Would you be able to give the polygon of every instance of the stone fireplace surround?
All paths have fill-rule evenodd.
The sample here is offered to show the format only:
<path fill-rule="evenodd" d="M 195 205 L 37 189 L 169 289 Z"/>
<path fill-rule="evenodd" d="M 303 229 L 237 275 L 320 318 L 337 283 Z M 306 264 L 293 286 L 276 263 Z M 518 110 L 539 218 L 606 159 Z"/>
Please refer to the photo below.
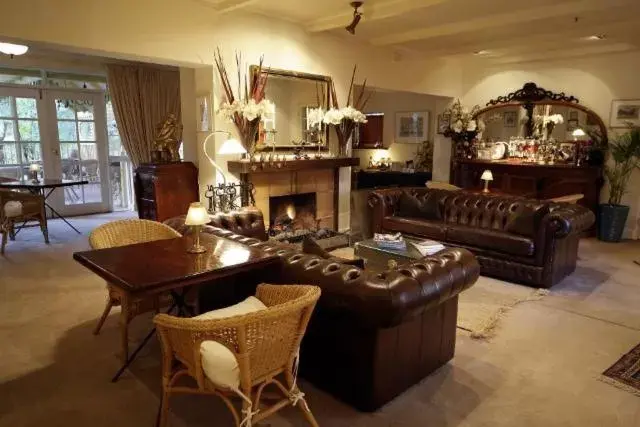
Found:
<path fill-rule="evenodd" d="M 314 169 L 308 170 L 273 172 L 266 173 L 257 171 L 251 174 L 250 180 L 254 184 L 256 207 L 263 212 L 265 224 L 270 224 L 271 220 L 269 213 L 269 203 L 270 197 L 307 193 L 316 193 L 316 217 L 320 222 L 320 226 L 334 230 L 334 220 L 337 214 L 334 208 L 334 174 L 332 169 Z"/>

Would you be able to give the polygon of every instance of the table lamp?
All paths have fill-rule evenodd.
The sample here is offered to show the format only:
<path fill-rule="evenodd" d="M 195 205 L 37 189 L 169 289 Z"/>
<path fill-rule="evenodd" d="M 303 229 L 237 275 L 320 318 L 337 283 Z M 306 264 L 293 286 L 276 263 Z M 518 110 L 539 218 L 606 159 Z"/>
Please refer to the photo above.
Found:
<path fill-rule="evenodd" d="M 195 202 L 190 204 L 186 219 L 185 220 L 185 225 L 194 227 L 194 243 L 192 247 L 188 249 L 188 253 L 201 253 L 206 252 L 206 248 L 200 245 L 200 234 L 202 225 L 206 225 L 210 220 L 206 209 L 202 203 L 198 202 Z"/>
<path fill-rule="evenodd" d="M 34 163 L 29 166 L 29 170 L 31 175 L 31 178 L 34 183 L 39 183 L 38 173 L 40 170 L 40 165 L 36 163 Z"/>
<path fill-rule="evenodd" d="M 206 148 L 208 140 L 215 135 L 219 133 L 223 133 L 227 134 L 227 139 L 223 143 L 217 153 L 221 155 L 243 154 L 247 153 L 246 149 L 243 146 L 237 139 L 231 137 L 230 132 L 224 131 L 215 131 L 207 136 L 203 143 L 203 150 L 205 155 L 212 165 L 222 176 L 223 184 L 226 185 L 226 178 L 224 172 L 209 155 Z"/>
<path fill-rule="evenodd" d="M 493 176 L 491 171 L 489 170 L 484 170 L 480 179 L 484 181 L 484 189 L 481 191 L 484 193 L 489 193 L 489 181 L 493 181 Z"/>
<path fill-rule="evenodd" d="M 583 137 L 587 135 L 586 134 L 585 131 L 580 128 L 575 128 L 577 129 L 573 130 L 572 135 L 574 139 L 574 141 L 577 141 L 579 137 Z"/>

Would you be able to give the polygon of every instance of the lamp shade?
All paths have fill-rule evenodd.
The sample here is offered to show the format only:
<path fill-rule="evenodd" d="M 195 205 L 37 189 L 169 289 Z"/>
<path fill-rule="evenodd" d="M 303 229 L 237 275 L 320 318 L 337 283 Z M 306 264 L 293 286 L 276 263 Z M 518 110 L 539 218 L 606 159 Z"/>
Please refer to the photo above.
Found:
<path fill-rule="evenodd" d="M 493 180 L 493 176 L 491 171 L 489 170 L 485 170 L 482 175 L 480 180 L 491 181 Z"/>
<path fill-rule="evenodd" d="M 233 138 L 230 138 L 224 141 L 222 145 L 218 151 L 218 154 L 222 155 L 243 154 L 248 152 L 246 150 L 238 140 Z"/>
<path fill-rule="evenodd" d="M 0 52 L 1 52 L 8 55 L 21 55 L 25 54 L 28 50 L 28 46 L 16 44 L 0 42 Z"/>
<path fill-rule="evenodd" d="M 576 128 L 572 133 L 572 136 L 577 137 L 587 136 L 584 130 L 580 128 Z"/>
<path fill-rule="evenodd" d="M 195 226 L 208 224 L 210 220 L 206 209 L 202 203 L 198 202 L 195 202 L 190 204 L 186 219 L 185 220 L 185 225 L 190 226 Z"/>

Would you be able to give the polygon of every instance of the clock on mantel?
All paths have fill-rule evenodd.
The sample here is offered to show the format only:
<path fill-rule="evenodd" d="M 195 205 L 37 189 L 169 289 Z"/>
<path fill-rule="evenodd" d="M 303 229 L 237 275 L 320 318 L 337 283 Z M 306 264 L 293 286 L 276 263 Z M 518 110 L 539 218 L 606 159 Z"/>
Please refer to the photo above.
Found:
<path fill-rule="evenodd" d="M 384 145 L 384 136 L 383 132 L 384 128 L 384 113 L 366 113 L 367 123 L 361 123 L 358 128 L 358 132 L 357 145 L 354 145 L 354 149 L 373 149 L 380 148 L 378 149 L 386 148 Z"/>

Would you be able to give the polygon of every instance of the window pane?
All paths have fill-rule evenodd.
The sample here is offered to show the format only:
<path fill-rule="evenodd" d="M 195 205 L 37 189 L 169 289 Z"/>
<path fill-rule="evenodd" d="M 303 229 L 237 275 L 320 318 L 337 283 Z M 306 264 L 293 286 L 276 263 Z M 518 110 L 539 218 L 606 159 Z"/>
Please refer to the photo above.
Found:
<path fill-rule="evenodd" d="M 94 109 L 92 101 L 76 101 L 76 106 L 77 116 L 78 120 L 94 120 Z"/>
<path fill-rule="evenodd" d="M 0 143 L 0 165 L 18 164 L 19 163 L 18 159 L 16 143 Z"/>
<path fill-rule="evenodd" d="M 97 149 L 97 145 L 94 143 L 82 143 L 80 144 L 81 150 L 81 158 L 83 161 L 90 160 L 96 160 L 96 162 L 98 158 Z"/>
<path fill-rule="evenodd" d="M 78 185 L 79 186 L 64 187 L 65 205 L 83 204 L 82 188 Z"/>
<path fill-rule="evenodd" d="M 75 119 L 75 113 L 72 108 L 72 100 L 56 99 L 56 111 L 58 119 Z"/>
<path fill-rule="evenodd" d="M 101 185 L 100 183 L 91 183 L 83 186 L 85 203 L 98 203 L 102 202 Z"/>
<path fill-rule="evenodd" d="M 38 162 L 42 162 L 41 152 L 41 148 L 39 143 L 21 143 L 23 164 L 28 165 L 32 163 Z"/>
<path fill-rule="evenodd" d="M 14 122 L 11 120 L 0 120 L 0 141 L 16 141 L 14 133 Z"/>
<path fill-rule="evenodd" d="M 17 114 L 19 118 L 37 118 L 38 116 L 37 114 L 36 99 L 32 98 L 16 98 L 16 102 Z"/>
<path fill-rule="evenodd" d="M 78 145 L 75 143 L 61 143 L 60 146 L 61 159 L 62 173 L 64 179 L 75 179 L 79 178 L 80 174 L 80 162 L 79 158 Z"/>
<path fill-rule="evenodd" d="M 21 141 L 40 141 L 39 128 L 37 120 L 19 120 L 18 123 L 19 136 Z"/>
<path fill-rule="evenodd" d="M 0 97 L 0 117 L 14 117 L 13 110 L 13 108 L 12 97 Z"/>
<path fill-rule="evenodd" d="M 78 126 L 80 141 L 95 141 L 95 122 L 78 122 Z"/>
<path fill-rule="evenodd" d="M 59 121 L 58 123 L 59 141 L 77 141 L 76 122 L 74 121 Z"/>

